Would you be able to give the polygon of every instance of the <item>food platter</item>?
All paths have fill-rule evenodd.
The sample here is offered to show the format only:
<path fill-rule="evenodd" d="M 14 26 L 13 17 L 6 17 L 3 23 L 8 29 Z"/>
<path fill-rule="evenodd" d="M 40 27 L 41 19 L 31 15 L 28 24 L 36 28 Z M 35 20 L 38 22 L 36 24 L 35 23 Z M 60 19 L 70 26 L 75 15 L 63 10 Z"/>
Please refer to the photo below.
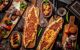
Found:
<path fill-rule="evenodd" d="M 7 11 L 5 15 L 4 16 L 4 17 L 1 22 L 0 25 L 1 29 L 2 27 L 5 28 L 9 29 L 7 30 L 6 31 L 4 35 L 3 36 L 2 34 L 3 38 L 7 38 L 17 23 L 20 18 L 19 16 L 21 16 L 23 14 L 24 10 L 16 11 L 18 10 L 14 9 L 13 5 L 14 7 L 13 3 L 8 10 Z M 14 4 L 15 1 L 13 1 Z M 6 26 L 3 26 L 4 24 Z M 13 12 L 10 12 L 11 11 Z M 11 14 L 10 15 L 10 13 L 11 13 Z M 4 30 L 5 29 L 3 29 L 3 30 Z"/>
<path fill-rule="evenodd" d="M 70 50 L 72 47 L 72 45 L 70 44 L 73 44 L 74 48 L 74 50 L 79 50 L 80 48 L 80 37 L 79 39 L 80 33 L 79 35 L 80 31 L 79 32 L 80 28 L 80 22 L 76 15 L 66 8 L 67 5 L 59 1 L 55 2 L 57 3 L 56 9 L 57 8 L 55 12 L 55 6 L 54 2 L 51 2 L 54 0 L 32 0 L 34 1 L 29 0 L 26 2 L 23 0 L 21 0 L 20 9 L 21 14 L 17 15 L 18 16 L 20 17 L 18 18 L 14 17 L 16 16 L 12 17 L 11 15 L 11 18 L 6 21 L 5 19 L 8 19 L 6 18 L 8 13 L 10 13 L 7 11 L 10 10 L 11 6 L 10 6 L 8 10 L 5 11 L 4 16 L 0 23 L 0 25 L 4 24 L 5 26 L 5 24 L 9 26 L 15 24 L 14 25 L 14 27 L 13 25 L 11 29 L 8 29 L 10 32 L 8 36 L 4 37 L 0 36 L 1 37 L 0 42 L 1 40 L 0 45 L 0 49 L 5 50 L 68 50 L 70 46 Z M 42 11 L 42 5 L 44 1 L 48 2 L 47 1 L 52 5 L 48 5 L 51 7 L 48 9 L 51 9 L 48 15 L 46 16 L 42 13 L 45 11 L 49 11 L 47 10 Z M 57 11 L 60 7 L 61 9 L 61 7 L 65 9 L 66 11 L 67 12 L 63 15 L 59 16 L 59 14 L 57 14 Z M 18 21 L 14 24 L 14 21 L 12 24 L 12 20 L 15 21 L 13 20 L 18 19 Z M 4 28 L 0 28 L 0 31 L 3 31 L 5 34 L 5 32 Z M 74 40 L 72 41 L 69 42 L 69 40 Z M 7 28 L 6 26 L 5 28 Z M 65 41 L 64 39 L 65 37 Z M 74 41 L 76 42 L 72 42 Z M 69 43 L 71 42 L 73 43 Z M 28 5 L 25 5 L 26 4 Z M 11 21 L 8 21 L 9 20 Z"/>

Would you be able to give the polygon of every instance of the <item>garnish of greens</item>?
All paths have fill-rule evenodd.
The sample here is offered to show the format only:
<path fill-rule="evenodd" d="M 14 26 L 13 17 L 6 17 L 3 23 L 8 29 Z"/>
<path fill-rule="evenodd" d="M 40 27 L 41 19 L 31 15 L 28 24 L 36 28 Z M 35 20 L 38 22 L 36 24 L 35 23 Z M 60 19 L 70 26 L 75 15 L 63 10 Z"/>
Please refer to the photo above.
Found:
<path fill-rule="evenodd" d="M 7 32 L 6 31 L 2 31 L 2 35 L 5 36 Z"/>
<path fill-rule="evenodd" d="M 0 0 L 0 4 L 1 3 L 4 1 Z"/>
<path fill-rule="evenodd" d="M 67 12 L 66 15 L 66 20 L 68 23 L 68 13 L 70 12 Z"/>
<path fill-rule="evenodd" d="M 12 22 L 8 20 L 7 20 L 4 22 L 8 25 L 12 25 Z"/>
<path fill-rule="evenodd" d="M 17 39 L 16 42 L 19 46 L 20 42 L 19 39 L 18 41 Z"/>
<path fill-rule="evenodd" d="M 42 31 L 42 28 L 41 27 L 38 33 L 38 35 L 39 37 Z"/>
<path fill-rule="evenodd" d="M 22 10 L 26 8 L 27 5 L 23 2 L 20 4 L 20 9 Z"/>
<path fill-rule="evenodd" d="M 43 2 L 48 3 L 50 1 L 48 0 L 43 0 Z"/>

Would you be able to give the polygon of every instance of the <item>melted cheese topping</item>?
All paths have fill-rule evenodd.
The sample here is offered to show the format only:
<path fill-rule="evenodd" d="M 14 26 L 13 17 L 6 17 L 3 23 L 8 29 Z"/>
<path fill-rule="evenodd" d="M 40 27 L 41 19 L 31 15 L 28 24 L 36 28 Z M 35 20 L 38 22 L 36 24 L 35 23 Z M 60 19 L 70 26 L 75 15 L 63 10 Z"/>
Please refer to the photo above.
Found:
<path fill-rule="evenodd" d="M 47 49 L 51 46 L 52 42 L 54 45 L 55 39 L 56 39 L 59 32 L 62 27 L 63 21 L 64 20 L 60 17 L 59 19 L 53 22 L 47 26 L 46 30 L 45 30 L 43 35 L 41 39 L 37 48 L 37 50 L 43 50 Z M 55 28 L 56 26 L 56 30 Z"/>
<path fill-rule="evenodd" d="M 48 30 L 44 36 L 46 37 L 44 37 L 45 41 L 49 42 L 50 40 L 51 42 L 52 37 L 53 39 L 54 34 L 54 30 Z"/>

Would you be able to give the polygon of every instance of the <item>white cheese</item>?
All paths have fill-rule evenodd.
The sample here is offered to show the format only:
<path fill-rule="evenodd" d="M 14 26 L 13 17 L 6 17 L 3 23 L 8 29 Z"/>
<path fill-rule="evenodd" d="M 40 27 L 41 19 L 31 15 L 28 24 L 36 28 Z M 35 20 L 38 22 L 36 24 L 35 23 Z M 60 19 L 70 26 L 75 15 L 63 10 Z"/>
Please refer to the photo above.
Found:
<path fill-rule="evenodd" d="M 15 8 L 15 9 L 20 10 L 20 2 L 15 2 L 14 0 L 13 5 Z"/>

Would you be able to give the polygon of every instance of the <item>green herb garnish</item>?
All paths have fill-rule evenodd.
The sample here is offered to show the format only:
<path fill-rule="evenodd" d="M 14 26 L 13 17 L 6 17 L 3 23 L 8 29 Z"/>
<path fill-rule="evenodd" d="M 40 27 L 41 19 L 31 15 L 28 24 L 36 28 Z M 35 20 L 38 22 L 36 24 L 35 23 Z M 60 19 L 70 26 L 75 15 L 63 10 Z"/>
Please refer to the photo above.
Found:
<path fill-rule="evenodd" d="M 48 0 L 43 0 L 43 2 L 48 3 L 50 1 Z"/>
<path fill-rule="evenodd" d="M 20 5 L 20 9 L 23 9 L 21 10 L 25 9 L 27 5 L 26 4 L 22 2 Z"/>
<path fill-rule="evenodd" d="M 38 35 L 39 37 L 42 31 L 42 28 L 41 28 L 38 33 Z"/>
<path fill-rule="evenodd" d="M 16 42 L 19 46 L 20 42 L 18 39 Z"/>
<path fill-rule="evenodd" d="M 69 21 L 68 18 L 68 13 L 70 12 L 67 12 L 66 15 L 66 21 L 68 22 Z"/>
<path fill-rule="evenodd" d="M 10 20 L 6 20 L 5 23 L 8 25 L 12 25 L 12 22 Z"/>
<path fill-rule="evenodd" d="M 0 4 L 1 3 L 4 1 L 0 0 Z"/>
<path fill-rule="evenodd" d="M 4 36 L 8 33 L 6 31 L 2 31 L 2 35 Z"/>

